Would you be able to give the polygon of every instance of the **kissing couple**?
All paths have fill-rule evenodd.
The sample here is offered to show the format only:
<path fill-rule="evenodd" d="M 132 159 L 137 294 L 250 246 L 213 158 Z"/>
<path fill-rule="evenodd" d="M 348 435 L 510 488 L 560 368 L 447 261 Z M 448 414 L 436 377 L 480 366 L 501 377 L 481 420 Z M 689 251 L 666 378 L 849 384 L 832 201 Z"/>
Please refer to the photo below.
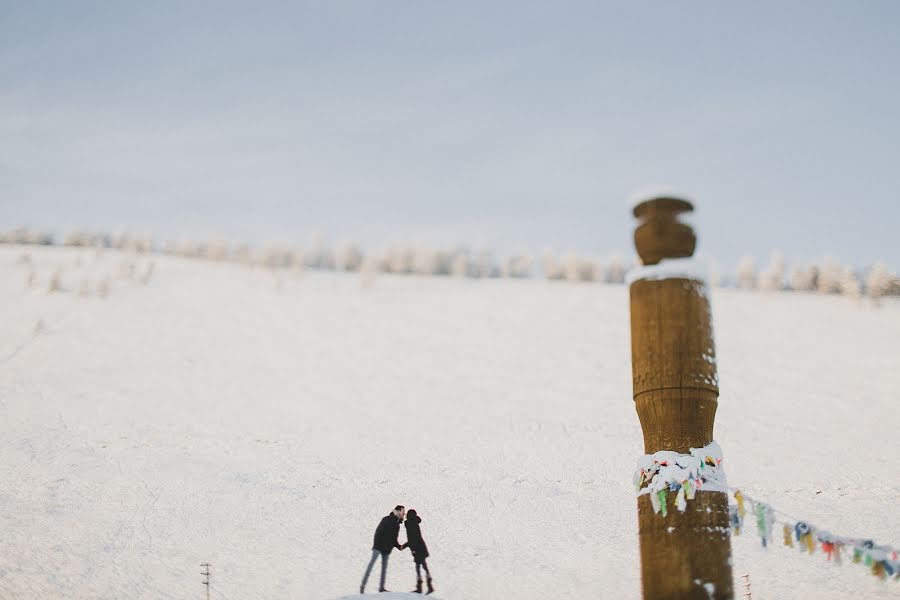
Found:
<path fill-rule="evenodd" d="M 406 548 L 410 549 L 415 563 L 417 580 L 415 589 L 411 593 L 422 593 L 423 582 L 421 572 L 424 567 L 427 584 L 427 594 L 433 593 L 434 589 L 426 559 L 430 556 L 422 535 L 420 525 L 422 521 L 415 510 L 411 509 L 407 512 L 404 506 L 398 504 L 391 513 L 382 518 L 375 531 L 372 549 L 371 559 L 365 571 L 360 587 L 360 594 L 365 594 L 365 587 L 372 569 L 379 556 L 381 557 L 381 572 L 379 592 L 388 592 L 385 588 L 385 581 L 389 556 L 394 548 L 402 551 Z M 405 520 L 407 542 L 401 545 L 398 540 L 400 525 Z"/>

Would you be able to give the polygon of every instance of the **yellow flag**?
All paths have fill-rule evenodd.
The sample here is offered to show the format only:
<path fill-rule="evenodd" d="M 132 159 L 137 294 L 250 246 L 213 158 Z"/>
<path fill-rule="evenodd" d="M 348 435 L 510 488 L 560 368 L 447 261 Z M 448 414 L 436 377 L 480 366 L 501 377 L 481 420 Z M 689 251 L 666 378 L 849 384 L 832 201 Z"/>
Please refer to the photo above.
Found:
<path fill-rule="evenodd" d="M 791 528 L 787 525 L 783 525 L 783 529 L 784 545 L 790 547 L 794 547 Z"/>

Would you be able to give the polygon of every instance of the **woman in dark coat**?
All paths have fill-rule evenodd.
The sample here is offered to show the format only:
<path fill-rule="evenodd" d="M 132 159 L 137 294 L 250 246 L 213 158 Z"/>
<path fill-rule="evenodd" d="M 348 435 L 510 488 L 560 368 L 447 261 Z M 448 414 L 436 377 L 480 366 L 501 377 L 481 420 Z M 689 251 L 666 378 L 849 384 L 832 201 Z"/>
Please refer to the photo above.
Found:
<path fill-rule="evenodd" d="M 424 568 L 426 574 L 427 588 L 427 594 L 433 593 L 434 589 L 430 572 L 426 560 L 429 555 L 427 547 L 421 533 L 420 524 L 422 520 L 413 508 L 407 512 L 405 524 L 407 537 L 407 541 L 401 548 L 410 548 L 414 558 L 417 576 L 417 583 L 416 588 L 413 593 L 422 593 L 422 584 L 421 569 Z"/>

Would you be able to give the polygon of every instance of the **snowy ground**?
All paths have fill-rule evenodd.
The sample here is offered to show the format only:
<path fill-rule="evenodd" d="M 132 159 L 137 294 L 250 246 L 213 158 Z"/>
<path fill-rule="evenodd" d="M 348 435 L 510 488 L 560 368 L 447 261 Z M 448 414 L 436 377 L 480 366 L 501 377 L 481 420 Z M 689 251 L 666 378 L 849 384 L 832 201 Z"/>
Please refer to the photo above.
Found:
<path fill-rule="evenodd" d="M 334 598 L 356 594 L 376 523 L 397 503 L 418 509 L 440 599 L 639 598 L 639 572 L 632 470 L 643 445 L 631 397 L 627 288 L 620 286 L 501 280 L 486 281 L 381 277 L 367 290 L 356 276 L 313 273 L 279 276 L 245 267 L 158 257 L 147 285 L 127 276 L 127 255 L 65 249 L 0 246 L 0 516 L 0 598 L 204 598 L 199 563 L 212 562 L 212 598 Z M 900 304 L 890 301 L 877 310 L 844 297 L 716 291 L 713 298 L 722 393 L 715 434 L 725 453 L 729 482 L 778 508 L 836 532 L 900 544 L 897 422 L 900 415 Z M 763 551 L 752 534 L 734 539 L 735 574 L 750 573 L 755 598 L 897 598 L 898 582 L 880 582 L 859 565 L 836 566 L 779 546 Z M 412 590 L 415 572 L 408 552 L 394 552 L 387 579 L 390 590 Z M 47 294 L 47 283 L 58 265 L 65 291 Z M 93 293 L 107 275 L 112 283 L 107 298 Z M 152 259 L 138 258 L 134 272 L 140 277 Z M 18 262 L 28 251 L 35 267 Z"/>

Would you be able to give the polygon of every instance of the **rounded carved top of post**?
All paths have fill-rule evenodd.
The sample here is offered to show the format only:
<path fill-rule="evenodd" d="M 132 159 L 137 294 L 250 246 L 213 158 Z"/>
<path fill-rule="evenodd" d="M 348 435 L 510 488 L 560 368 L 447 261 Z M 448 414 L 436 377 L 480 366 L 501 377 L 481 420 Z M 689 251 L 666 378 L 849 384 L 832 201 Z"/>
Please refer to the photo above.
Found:
<path fill-rule="evenodd" d="M 654 265 L 667 258 L 685 258 L 693 255 L 696 245 L 696 237 L 691 226 L 678 220 L 678 214 L 693 211 L 693 205 L 688 200 L 672 195 L 658 195 L 646 198 L 635 205 L 633 210 L 634 216 L 641 221 L 634 233 L 635 245 L 643 265 Z"/>

